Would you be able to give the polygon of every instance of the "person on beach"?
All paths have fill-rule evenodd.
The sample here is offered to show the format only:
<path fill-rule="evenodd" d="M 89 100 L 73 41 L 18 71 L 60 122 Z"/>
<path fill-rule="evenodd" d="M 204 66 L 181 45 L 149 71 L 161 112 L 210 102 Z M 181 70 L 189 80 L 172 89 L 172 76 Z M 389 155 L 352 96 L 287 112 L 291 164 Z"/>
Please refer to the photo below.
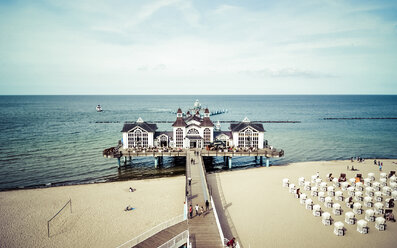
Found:
<path fill-rule="evenodd" d="M 382 171 L 382 163 L 380 163 L 379 167 L 379 171 Z"/>
<path fill-rule="evenodd" d="M 131 186 L 129 189 L 130 192 L 133 192 L 134 190 Z"/>
<path fill-rule="evenodd" d="M 376 158 L 374 161 L 374 165 L 378 164 L 377 163 Z"/>
<path fill-rule="evenodd" d="M 227 247 L 234 247 L 235 245 L 235 238 L 233 237 L 232 239 L 227 242 Z"/>
<path fill-rule="evenodd" d="M 189 176 L 188 181 L 190 187 L 191 185 L 192 178 L 190 178 Z"/>
<path fill-rule="evenodd" d="M 189 209 L 190 218 L 192 218 L 193 211 L 191 203 Z"/>
<path fill-rule="evenodd" d="M 205 203 L 206 207 L 206 211 L 210 210 L 209 209 L 209 201 L 207 199 Z"/>
<path fill-rule="evenodd" d="M 199 215 L 199 207 L 197 203 L 195 206 L 196 216 Z"/>
<path fill-rule="evenodd" d="M 204 218 L 204 209 L 202 205 L 200 208 L 200 213 Z"/>

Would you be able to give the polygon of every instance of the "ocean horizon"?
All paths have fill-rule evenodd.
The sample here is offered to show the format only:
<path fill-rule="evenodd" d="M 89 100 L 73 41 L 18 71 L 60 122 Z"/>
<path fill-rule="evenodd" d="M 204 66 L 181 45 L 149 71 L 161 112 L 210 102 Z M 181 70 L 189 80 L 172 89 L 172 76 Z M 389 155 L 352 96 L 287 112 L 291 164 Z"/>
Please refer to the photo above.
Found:
<path fill-rule="evenodd" d="M 107 159 L 102 156 L 102 150 L 116 145 L 121 138 L 121 129 L 125 121 L 135 121 L 140 117 L 145 121 L 174 121 L 176 117 L 174 113 L 179 107 L 184 111 L 192 107 L 195 100 L 199 99 L 203 107 L 207 107 L 212 111 L 228 109 L 227 113 L 211 116 L 211 121 L 240 121 L 247 117 L 252 121 L 295 121 L 299 123 L 264 123 L 265 138 L 272 147 L 285 150 L 284 157 L 270 160 L 273 166 L 282 165 L 294 162 L 349 159 L 353 157 L 374 158 L 397 158 L 397 95 L 182 95 L 14 95 L 2 95 L 0 99 L 0 112 L 2 117 L 0 123 L 0 190 L 77 184 L 170 176 L 184 174 L 184 159 L 165 158 L 163 166 L 155 170 L 153 158 L 144 158 L 134 159 L 131 165 L 117 169 L 117 159 Z M 254 158 L 233 158 L 233 169 L 239 169 L 260 166 Z M 228 170 L 224 167 L 222 158 L 216 158 L 211 165 L 206 163 L 207 171 Z M 159 131 L 172 130 L 170 123 L 157 123 Z M 95 107 L 100 103 L 104 112 L 96 112 Z M 229 124 L 222 122 L 221 130 L 228 130 Z"/>

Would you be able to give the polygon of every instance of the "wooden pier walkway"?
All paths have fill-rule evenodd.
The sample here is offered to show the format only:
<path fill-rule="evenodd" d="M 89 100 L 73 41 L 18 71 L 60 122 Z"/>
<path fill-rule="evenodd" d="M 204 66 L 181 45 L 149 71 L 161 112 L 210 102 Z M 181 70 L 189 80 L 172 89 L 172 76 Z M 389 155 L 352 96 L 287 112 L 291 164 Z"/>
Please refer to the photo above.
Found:
<path fill-rule="evenodd" d="M 195 151 L 187 151 L 186 172 L 186 176 L 191 178 L 191 185 L 187 187 L 188 193 L 188 207 L 191 203 L 193 210 L 193 219 L 189 215 L 188 224 L 190 240 L 192 247 L 223 247 L 213 210 L 210 204 L 209 210 L 207 212 L 205 204 L 206 200 L 210 202 L 206 179 L 203 168 L 203 162 L 201 156 L 195 155 Z M 198 217 L 195 212 L 195 205 L 197 204 L 204 207 L 204 214 Z M 192 164 L 192 158 L 196 162 Z"/>

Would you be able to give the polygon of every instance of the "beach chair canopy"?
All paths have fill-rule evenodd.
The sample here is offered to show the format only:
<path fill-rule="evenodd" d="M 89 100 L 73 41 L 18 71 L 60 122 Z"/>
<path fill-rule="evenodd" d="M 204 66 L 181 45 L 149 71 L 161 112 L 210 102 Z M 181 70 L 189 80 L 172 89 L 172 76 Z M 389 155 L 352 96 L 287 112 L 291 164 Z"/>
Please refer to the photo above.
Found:
<path fill-rule="evenodd" d="M 367 196 L 365 197 L 364 198 L 364 203 L 372 202 L 373 201 L 372 197 Z"/>
<path fill-rule="evenodd" d="M 349 184 L 348 182 L 342 182 L 341 185 L 342 188 L 347 188 Z"/>
<path fill-rule="evenodd" d="M 374 182 L 373 185 L 373 187 L 380 187 L 380 183 L 378 182 Z"/>
<path fill-rule="evenodd" d="M 306 200 L 306 204 L 309 205 L 313 204 L 313 200 L 310 198 L 309 198 Z"/>
<path fill-rule="evenodd" d="M 321 182 L 320 185 L 320 187 L 327 187 L 327 183 L 325 182 Z"/>
<path fill-rule="evenodd" d="M 382 172 L 381 174 L 380 172 L 380 178 L 387 178 L 387 173 Z"/>
<path fill-rule="evenodd" d="M 324 212 L 322 215 L 322 219 L 325 220 L 330 219 L 331 218 L 331 214 L 327 212 Z"/>
<path fill-rule="evenodd" d="M 283 183 L 289 183 L 289 179 L 288 178 L 284 178 L 283 181 Z"/>
<path fill-rule="evenodd" d="M 300 182 L 305 182 L 305 178 L 303 177 L 301 177 L 297 180 Z"/>
<path fill-rule="evenodd" d="M 346 212 L 345 216 L 347 216 L 345 217 L 350 219 L 355 217 L 355 214 L 354 213 L 349 211 L 350 212 Z"/>
<path fill-rule="evenodd" d="M 392 182 L 397 182 L 397 177 L 394 175 L 388 179 Z"/>
<path fill-rule="evenodd" d="M 317 204 L 313 206 L 313 211 L 321 211 L 321 206 Z"/>
<path fill-rule="evenodd" d="M 379 191 L 377 191 L 374 193 L 375 197 L 382 196 L 382 193 Z"/>
<path fill-rule="evenodd" d="M 375 220 L 375 222 L 377 225 L 384 224 L 385 224 L 386 221 L 385 218 L 381 217 L 377 217 Z"/>
<path fill-rule="evenodd" d="M 381 184 L 383 184 L 387 183 L 387 178 L 380 178 L 380 180 L 379 180 Z"/>
<path fill-rule="evenodd" d="M 354 178 L 350 178 L 349 181 L 352 185 L 353 184 L 356 182 L 356 179 Z"/>
<path fill-rule="evenodd" d="M 360 192 L 356 192 L 355 195 L 357 197 L 362 197 L 363 193 L 359 191 Z"/>
<path fill-rule="evenodd" d="M 344 224 L 341 222 L 335 222 L 334 225 L 335 229 L 343 229 L 344 228 Z"/>
<path fill-rule="evenodd" d="M 387 186 L 385 186 L 382 188 L 382 192 L 385 194 L 387 194 L 391 192 L 391 190 L 392 192 L 391 187 Z"/>
<path fill-rule="evenodd" d="M 375 214 L 374 210 L 370 209 L 368 209 L 365 211 L 365 215 L 369 217 L 370 216 L 374 216 Z"/>
<path fill-rule="evenodd" d="M 333 192 L 334 191 L 334 187 L 333 186 L 329 186 L 327 189 L 328 191 Z"/>
<path fill-rule="evenodd" d="M 311 191 L 316 192 L 318 191 L 317 187 L 313 187 L 312 186 Z"/>
<path fill-rule="evenodd" d="M 335 194 L 336 197 L 343 196 L 343 192 L 341 191 L 336 191 Z"/>
<path fill-rule="evenodd" d="M 397 190 L 397 183 L 396 182 L 392 182 L 389 184 L 391 188 L 395 190 L 396 188 Z"/>
<path fill-rule="evenodd" d="M 332 201 L 333 201 L 331 197 L 325 197 L 325 203 L 332 203 Z"/>
<path fill-rule="evenodd" d="M 361 209 L 362 208 L 362 204 L 357 202 L 353 204 L 353 209 Z"/>
<path fill-rule="evenodd" d="M 322 181 L 322 179 L 321 178 L 317 178 L 315 181 L 317 185 L 318 184 L 319 185 Z"/>
<path fill-rule="evenodd" d="M 339 178 L 334 178 L 332 181 L 332 182 L 337 183 L 339 182 L 338 179 Z"/>
<path fill-rule="evenodd" d="M 392 191 L 392 194 L 391 194 L 394 199 L 396 200 L 397 198 L 397 191 Z"/>
<path fill-rule="evenodd" d="M 303 192 L 300 196 L 301 199 L 307 199 L 307 195 L 304 193 Z"/>
<path fill-rule="evenodd" d="M 374 178 L 375 176 L 375 174 L 373 173 L 368 173 L 368 177 L 370 178 Z"/>
<path fill-rule="evenodd" d="M 376 190 L 372 187 L 367 187 L 365 188 L 366 192 L 369 192 L 367 193 L 372 192 L 373 192 Z"/>
<path fill-rule="evenodd" d="M 383 209 L 384 208 L 384 204 L 380 202 L 378 202 L 374 204 L 375 209 L 379 210 L 377 209 Z"/>
<path fill-rule="evenodd" d="M 341 205 L 339 203 L 335 203 L 334 205 L 333 203 L 333 209 L 341 209 Z"/>
<path fill-rule="evenodd" d="M 359 220 L 357 223 L 358 227 L 359 227 L 363 228 L 368 226 L 368 222 L 364 220 Z"/>
<path fill-rule="evenodd" d="M 319 198 L 320 197 L 324 197 L 325 196 L 325 192 L 322 192 L 322 191 L 318 193 Z"/>

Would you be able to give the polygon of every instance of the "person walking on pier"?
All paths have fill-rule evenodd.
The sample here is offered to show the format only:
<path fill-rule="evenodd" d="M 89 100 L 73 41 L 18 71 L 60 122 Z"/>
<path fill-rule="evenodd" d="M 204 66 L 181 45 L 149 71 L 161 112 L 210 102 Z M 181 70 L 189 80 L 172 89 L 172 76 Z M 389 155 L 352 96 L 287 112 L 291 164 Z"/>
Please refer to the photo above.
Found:
<path fill-rule="evenodd" d="M 199 215 L 199 207 L 197 203 L 195 207 L 196 215 L 196 216 Z"/>
<path fill-rule="evenodd" d="M 190 218 L 192 218 L 193 210 L 191 203 L 189 209 Z"/>
<path fill-rule="evenodd" d="M 204 209 L 202 205 L 200 208 L 200 213 L 204 218 Z"/>
<path fill-rule="evenodd" d="M 207 199 L 205 203 L 206 207 L 206 211 L 210 210 L 209 209 L 209 201 Z"/>

